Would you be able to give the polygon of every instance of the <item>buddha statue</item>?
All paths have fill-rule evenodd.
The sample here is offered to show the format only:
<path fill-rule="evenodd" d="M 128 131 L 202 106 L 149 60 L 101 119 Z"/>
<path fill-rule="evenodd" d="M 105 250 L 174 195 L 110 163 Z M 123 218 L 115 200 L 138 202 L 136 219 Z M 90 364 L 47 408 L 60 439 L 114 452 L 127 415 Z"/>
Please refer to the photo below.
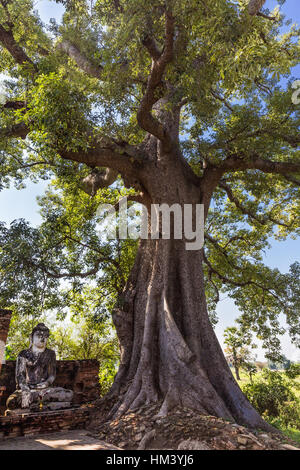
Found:
<path fill-rule="evenodd" d="M 65 409 L 70 408 L 73 397 L 73 391 L 53 386 L 56 376 L 56 355 L 54 351 L 47 348 L 47 344 L 50 332 L 46 325 L 40 322 L 33 330 L 30 336 L 30 347 L 19 354 L 16 365 L 16 382 L 17 390 L 7 399 L 7 410 L 6 414 L 23 411 L 44 411 Z"/>

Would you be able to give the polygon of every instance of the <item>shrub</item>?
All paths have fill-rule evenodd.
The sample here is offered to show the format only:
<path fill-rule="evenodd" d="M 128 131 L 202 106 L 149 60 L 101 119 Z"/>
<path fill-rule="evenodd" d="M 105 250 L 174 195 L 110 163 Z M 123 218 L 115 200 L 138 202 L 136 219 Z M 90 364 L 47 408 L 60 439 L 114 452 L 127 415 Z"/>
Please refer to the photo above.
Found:
<path fill-rule="evenodd" d="M 267 370 L 262 373 L 262 378 L 257 379 L 252 383 L 246 384 L 241 388 L 251 403 L 261 415 L 265 414 L 269 416 L 276 417 L 280 415 L 280 411 L 284 402 L 294 402 L 298 405 L 296 397 L 292 391 L 290 382 L 286 379 L 280 373 Z"/>
<path fill-rule="evenodd" d="M 300 374 L 300 363 L 296 364 L 291 364 L 289 368 L 285 371 L 285 375 L 286 374 L 288 378 L 293 379 L 297 378 Z"/>
<path fill-rule="evenodd" d="M 289 427 L 294 428 L 300 430 L 300 405 L 298 401 L 294 401 L 290 402 L 286 402 L 281 405 L 279 409 L 280 419 L 281 422 L 284 427 Z"/>

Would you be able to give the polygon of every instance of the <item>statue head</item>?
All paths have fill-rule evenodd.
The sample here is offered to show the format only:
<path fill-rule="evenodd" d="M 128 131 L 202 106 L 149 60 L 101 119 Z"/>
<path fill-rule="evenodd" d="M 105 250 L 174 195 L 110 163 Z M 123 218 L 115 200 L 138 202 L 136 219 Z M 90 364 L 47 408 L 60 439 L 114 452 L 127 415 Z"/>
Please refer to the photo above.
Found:
<path fill-rule="evenodd" d="M 30 347 L 34 346 L 36 348 L 40 350 L 45 350 L 46 348 L 50 332 L 49 328 L 44 324 L 43 323 L 39 323 L 35 328 L 34 327 L 30 336 Z"/>

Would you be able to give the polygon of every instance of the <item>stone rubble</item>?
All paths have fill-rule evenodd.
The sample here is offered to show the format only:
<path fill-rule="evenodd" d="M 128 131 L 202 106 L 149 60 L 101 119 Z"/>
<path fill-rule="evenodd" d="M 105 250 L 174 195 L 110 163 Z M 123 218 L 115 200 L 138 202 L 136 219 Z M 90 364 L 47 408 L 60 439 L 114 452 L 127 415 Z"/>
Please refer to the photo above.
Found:
<path fill-rule="evenodd" d="M 91 434 L 102 440 L 126 450 L 145 449 L 161 450 L 165 449 L 180 450 L 300 450 L 293 441 L 279 433 L 269 434 L 255 430 L 250 430 L 242 426 L 211 416 L 202 415 L 196 411 L 183 408 L 176 408 L 170 411 L 166 417 L 157 416 L 161 407 L 160 406 L 145 406 L 136 412 L 130 411 L 120 418 L 94 427 Z"/>

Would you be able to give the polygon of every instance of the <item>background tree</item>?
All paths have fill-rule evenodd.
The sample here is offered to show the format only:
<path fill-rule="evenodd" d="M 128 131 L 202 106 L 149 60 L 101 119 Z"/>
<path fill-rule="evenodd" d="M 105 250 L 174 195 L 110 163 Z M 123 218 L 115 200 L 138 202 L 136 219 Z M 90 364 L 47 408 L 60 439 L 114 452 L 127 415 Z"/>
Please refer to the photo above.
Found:
<path fill-rule="evenodd" d="M 284 20 L 278 12 L 270 19 L 267 11 L 258 16 L 260 3 L 250 11 L 249 1 L 157 0 L 146 3 L 140 0 L 98 1 L 64 0 L 65 12 L 61 26 L 52 21 L 49 31 L 39 20 L 30 0 L 2 0 L 0 4 L 1 71 L 8 75 L 1 115 L 1 186 L 6 188 L 13 178 L 20 187 L 26 178 L 53 178 L 52 187 L 41 201 L 44 223 L 36 230 L 23 221 L 14 222 L 10 228 L 1 225 L 1 303 L 19 305 L 21 311 L 40 309 L 82 308 L 87 301 L 96 317 L 112 312 L 121 350 L 120 367 L 108 397 L 116 401 L 110 416 L 162 399 L 161 414 L 174 405 L 190 407 L 250 426 L 268 428 L 240 390 L 229 369 L 210 322 L 207 305 L 212 312 L 221 292 L 228 292 L 242 312 L 241 323 L 259 334 L 268 350 L 278 349 L 278 335 L 283 333 L 277 316 L 285 312 L 292 341 L 299 335 L 299 265 L 295 264 L 286 276 L 263 265 L 261 252 L 268 247 L 268 237 L 284 238 L 299 231 L 299 110 L 291 101 L 291 83 L 284 89 L 279 82 L 299 60 L 298 29 L 293 27 L 281 37 L 278 31 Z M 124 194 L 144 204 L 203 204 L 205 208 L 206 230 L 204 251 L 186 251 L 185 240 L 143 240 L 137 249 L 132 243 L 106 243 L 94 233 L 98 202 L 112 202 Z"/>
<path fill-rule="evenodd" d="M 242 366 L 243 370 L 249 375 L 250 383 L 253 384 L 253 377 L 257 372 L 258 370 L 256 364 L 252 362 L 248 361 L 247 361 L 242 364 Z"/>
<path fill-rule="evenodd" d="M 249 347 L 255 348 L 257 346 L 252 343 L 251 333 L 243 331 L 243 330 L 236 327 L 229 327 L 224 330 L 224 342 L 226 346 L 225 352 L 227 356 L 227 360 L 231 362 L 235 370 L 236 378 L 238 380 L 240 380 L 239 369 L 244 366 L 245 369 L 252 359 Z"/>
<path fill-rule="evenodd" d="M 270 360 L 268 362 L 268 367 L 272 370 L 286 370 L 290 368 L 291 362 L 288 358 L 283 355 L 282 354 L 278 361 L 278 359 L 272 360 L 274 361 Z"/>

